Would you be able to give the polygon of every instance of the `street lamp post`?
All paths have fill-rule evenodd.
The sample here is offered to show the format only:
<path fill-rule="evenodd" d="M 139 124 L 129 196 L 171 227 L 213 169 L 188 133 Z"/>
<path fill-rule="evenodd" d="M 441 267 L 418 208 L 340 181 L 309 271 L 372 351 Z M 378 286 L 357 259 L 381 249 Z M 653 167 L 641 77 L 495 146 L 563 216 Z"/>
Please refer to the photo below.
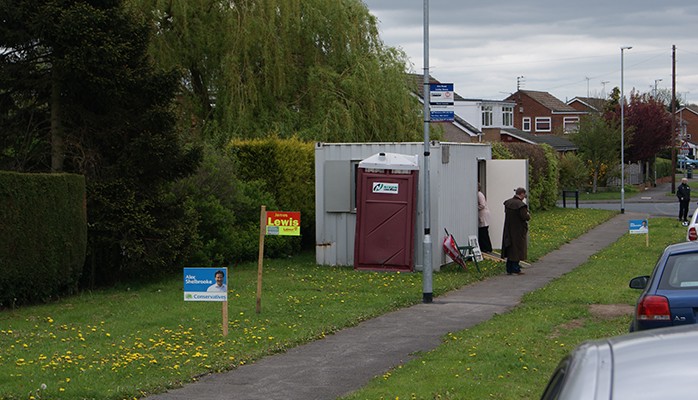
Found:
<path fill-rule="evenodd" d="M 423 190 L 424 206 L 424 212 L 423 217 L 424 225 L 423 248 L 423 303 L 432 303 L 433 299 L 433 284 L 432 245 L 430 231 L 430 171 L 429 167 L 430 151 L 430 95 L 429 62 L 429 0 L 424 0 L 423 5 L 424 9 L 423 13 L 424 23 L 423 29 L 424 51 L 424 71 L 423 76 L 424 88 L 423 92 L 424 104 L 424 126 L 423 130 L 424 134 L 424 158 L 423 162 L 424 170 L 423 178 L 424 186 Z"/>
<path fill-rule="evenodd" d="M 624 95 L 624 50 L 632 49 L 632 46 L 625 46 L 620 48 L 621 52 L 621 97 L 620 101 L 621 119 L 621 206 L 620 211 L 622 215 L 625 211 L 624 204 L 625 193 L 624 188 L 624 104 L 625 100 Z"/>

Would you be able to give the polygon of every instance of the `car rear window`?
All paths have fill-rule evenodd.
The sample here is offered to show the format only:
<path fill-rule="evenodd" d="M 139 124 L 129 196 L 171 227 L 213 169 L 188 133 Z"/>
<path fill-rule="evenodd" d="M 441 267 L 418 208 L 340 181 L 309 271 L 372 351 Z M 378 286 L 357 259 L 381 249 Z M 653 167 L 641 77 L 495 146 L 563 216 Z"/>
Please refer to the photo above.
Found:
<path fill-rule="evenodd" d="M 665 267 L 660 280 L 659 289 L 698 289 L 698 253 L 691 253 L 689 254 L 679 254 L 670 256 Z"/>

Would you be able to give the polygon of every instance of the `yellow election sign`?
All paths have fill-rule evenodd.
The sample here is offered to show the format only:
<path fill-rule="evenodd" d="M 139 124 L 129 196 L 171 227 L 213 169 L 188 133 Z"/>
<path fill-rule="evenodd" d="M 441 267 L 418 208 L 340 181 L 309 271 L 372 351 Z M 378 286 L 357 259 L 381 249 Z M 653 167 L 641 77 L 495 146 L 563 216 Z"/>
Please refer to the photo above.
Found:
<path fill-rule="evenodd" d="M 300 212 L 270 211 L 266 212 L 266 235 L 295 236 L 300 236 Z"/>

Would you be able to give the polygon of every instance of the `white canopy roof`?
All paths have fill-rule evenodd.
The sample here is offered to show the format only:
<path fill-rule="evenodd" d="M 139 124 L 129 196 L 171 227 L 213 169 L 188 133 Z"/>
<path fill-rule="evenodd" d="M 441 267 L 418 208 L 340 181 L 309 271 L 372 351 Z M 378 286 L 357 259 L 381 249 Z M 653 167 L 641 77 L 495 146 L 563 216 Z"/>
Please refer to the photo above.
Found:
<path fill-rule="evenodd" d="M 385 153 L 381 152 L 373 155 L 363 160 L 359 164 L 359 168 L 370 169 L 409 170 L 419 170 L 418 157 L 417 155 L 408 155 L 393 153 Z"/>

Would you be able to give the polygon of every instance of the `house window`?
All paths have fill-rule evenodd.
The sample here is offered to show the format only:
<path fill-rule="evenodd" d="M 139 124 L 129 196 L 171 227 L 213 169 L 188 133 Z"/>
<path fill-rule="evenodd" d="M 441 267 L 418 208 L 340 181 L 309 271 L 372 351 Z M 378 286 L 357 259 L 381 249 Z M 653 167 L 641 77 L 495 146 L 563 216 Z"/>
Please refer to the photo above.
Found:
<path fill-rule="evenodd" d="M 549 117 L 536 117 L 535 122 L 535 131 L 538 132 L 550 132 L 551 130 L 551 118 Z"/>
<path fill-rule="evenodd" d="M 525 131 L 531 131 L 531 118 L 529 117 L 523 117 L 522 122 L 522 130 Z"/>
<path fill-rule="evenodd" d="M 513 126 L 513 106 L 504 106 L 503 109 L 502 117 L 503 123 L 502 121 L 503 126 L 507 126 L 509 127 Z"/>
<path fill-rule="evenodd" d="M 490 106 L 482 106 L 482 125 L 483 127 L 492 126 L 493 124 L 493 106 L 489 105 Z"/>
<path fill-rule="evenodd" d="M 579 126 L 579 117 L 564 117 L 563 124 L 563 130 L 565 134 L 574 133 L 578 132 Z"/>

